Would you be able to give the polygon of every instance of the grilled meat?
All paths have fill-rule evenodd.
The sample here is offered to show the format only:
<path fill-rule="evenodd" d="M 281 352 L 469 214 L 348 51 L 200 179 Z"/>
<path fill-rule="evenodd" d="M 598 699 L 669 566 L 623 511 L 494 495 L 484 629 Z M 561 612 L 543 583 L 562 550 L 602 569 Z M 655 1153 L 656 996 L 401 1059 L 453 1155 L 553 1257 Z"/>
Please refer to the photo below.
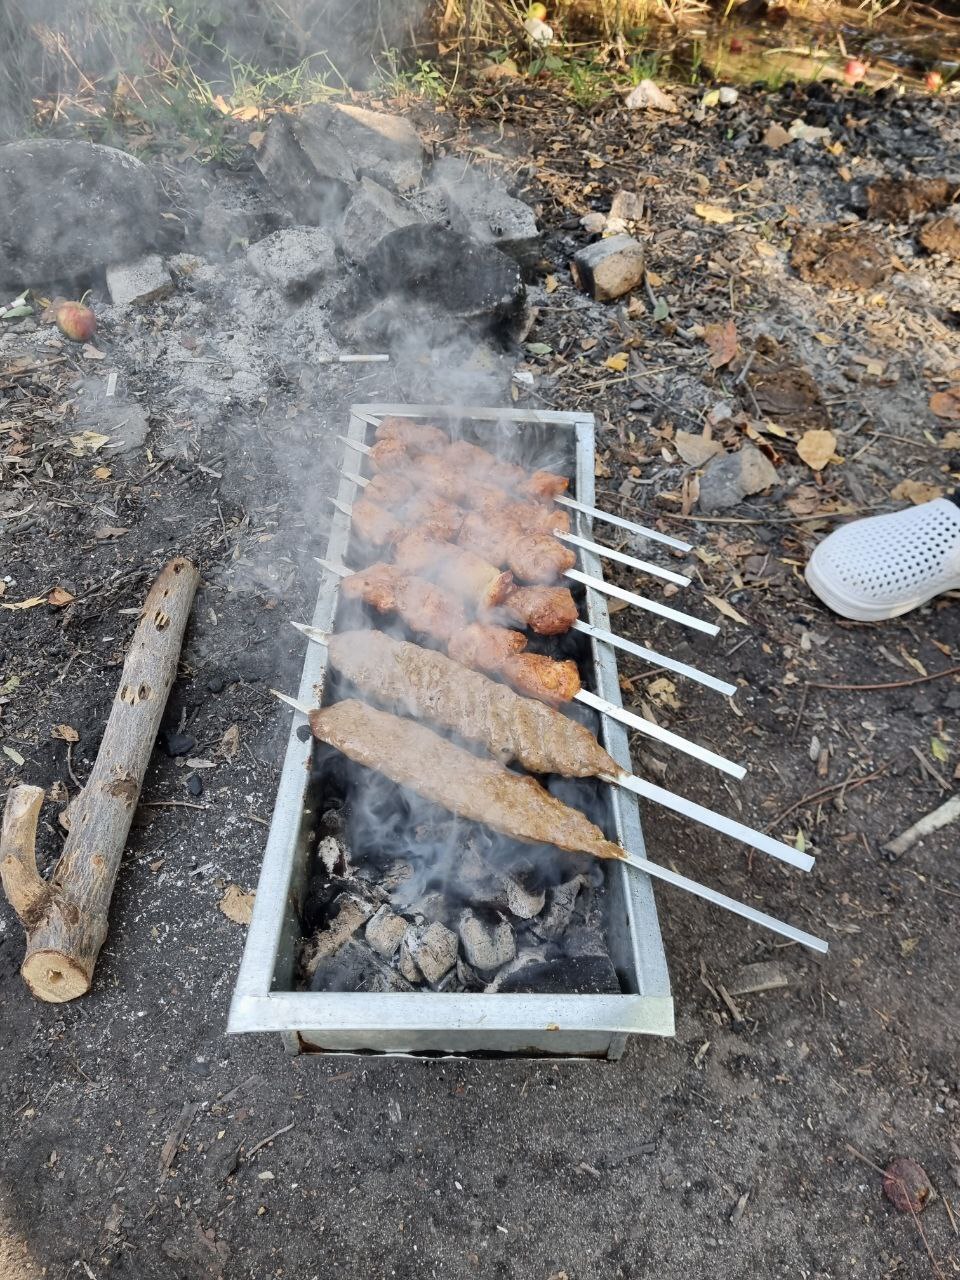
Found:
<path fill-rule="evenodd" d="M 450 657 L 464 666 L 479 671 L 494 674 L 498 673 L 507 659 L 525 649 L 527 644 L 527 638 L 520 632 L 500 627 L 472 623 L 456 633 L 450 640 L 447 647 Z"/>
<path fill-rule="evenodd" d="M 580 812 L 560 802 L 531 777 L 515 774 L 491 759 L 476 756 L 442 738 L 424 726 L 378 710 L 362 702 L 348 699 L 310 713 L 310 723 L 314 735 L 361 765 L 372 768 L 450 812 L 485 825 L 516 840 L 549 844 L 561 849 L 607 859 L 623 859 L 624 851 L 610 840 Z"/>
<path fill-rule="evenodd" d="M 375 432 L 376 441 L 390 440 L 398 441 L 407 449 L 415 453 L 426 453 L 441 452 L 449 448 L 449 438 L 443 430 L 435 426 L 427 424 L 420 424 L 409 418 L 397 416 L 388 416 L 382 419 Z"/>
<path fill-rule="evenodd" d="M 414 531 L 402 538 L 395 546 L 395 561 L 398 567 L 409 573 L 425 577 L 471 601 L 480 609 L 495 607 L 504 599 L 513 585 L 512 574 L 502 572 L 472 552 L 452 544 L 437 541 L 418 531 Z"/>
<path fill-rule="evenodd" d="M 352 510 L 353 527 L 362 539 L 375 546 L 390 546 L 405 534 L 403 524 L 385 508 L 363 495 L 354 502 Z"/>
<path fill-rule="evenodd" d="M 403 573 L 394 565 L 379 563 L 343 579 L 341 589 L 345 597 L 362 600 L 381 613 L 397 613 L 412 632 L 429 636 L 444 644 L 463 631 L 467 625 L 463 607 L 457 596 L 420 578 Z"/>
<path fill-rule="evenodd" d="M 579 617 L 576 603 L 570 591 L 563 587 L 533 586 L 514 587 L 489 620 L 495 622 L 502 618 L 512 623 L 528 627 L 536 633 L 544 636 L 562 634 L 570 630 Z"/>
<path fill-rule="evenodd" d="M 508 657 L 500 667 L 500 674 L 517 691 L 555 706 L 575 698 L 581 687 L 577 665 L 573 660 L 559 661 L 544 655 L 523 652 Z"/>
<path fill-rule="evenodd" d="M 328 649 L 331 664 L 363 694 L 401 714 L 427 721 L 484 746 L 492 755 L 507 761 L 514 760 L 530 771 L 576 777 L 619 774 L 619 766 L 600 746 L 587 728 L 539 701 L 523 697 L 474 670 L 467 670 L 444 654 L 391 638 L 378 630 L 341 632 L 330 637 Z"/>
<path fill-rule="evenodd" d="M 525 582 L 544 584 L 551 583 L 576 564 L 576 556 L 569 548 L 551 536 L 526 532 L 508 519 L 494 514 L 487 516 L 472 512 L 464 516 L 458 538 L 459 545 L 467 547 L 495 564 L 506 565 L 517 578 Z"/>

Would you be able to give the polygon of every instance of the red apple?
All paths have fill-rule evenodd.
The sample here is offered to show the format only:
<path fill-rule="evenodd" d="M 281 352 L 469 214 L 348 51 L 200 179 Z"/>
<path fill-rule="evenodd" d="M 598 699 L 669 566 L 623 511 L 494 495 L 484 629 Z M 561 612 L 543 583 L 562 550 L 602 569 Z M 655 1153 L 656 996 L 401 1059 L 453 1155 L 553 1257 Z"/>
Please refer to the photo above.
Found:
<path fill-rule="evenodd" d="M 943 85 L 943 76 L 938 70 L 929 70 L 924 79 L 925 86 L 930 92 L 934 93 L 939 92 Z"/>
<path fill-rule="evenodd" d="M 97 328 L 96 316 L 91 309 L 78 302 L 67 301 L 58 306 L 55 316 L 56 323 L 61 333 L 69 340 L 80 343 L 90 342 Z"/>
<path fill-rule="evenodd" d="M 844 68 L 843 76 L 848 85 L 854 86 L 865 79 L 867 72 L 866 65 L 859 59 L 851 58 L 847 62 Z"/>
<path fill-rule="evenodd" d="M 734 54 L 739 54 L 743 52 L 743 42 L 738 38 L 734 37 L 730 39 L 729 46 L 729 51 Z"/>

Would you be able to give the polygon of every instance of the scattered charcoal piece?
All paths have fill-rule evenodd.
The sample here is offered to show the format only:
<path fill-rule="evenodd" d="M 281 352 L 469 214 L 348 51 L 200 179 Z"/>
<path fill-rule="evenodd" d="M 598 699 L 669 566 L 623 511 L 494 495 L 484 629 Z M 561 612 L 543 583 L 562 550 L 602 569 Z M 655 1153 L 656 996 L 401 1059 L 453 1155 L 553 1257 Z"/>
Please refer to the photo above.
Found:
<path fill-rule="evenodd" d="M 629 292 L 642 281 L 644 270 L 644 250 L 640 243 L 626 233 L 600 240 L 578 251 L 570 265 L 577 285 L 598 301 L 612 300 Z"/>
<path fill-rule="evenodd" d="M 187 779 L 187 789 L 190 795 L 194 797 L 199 797 L 203 792 L 203 783 L 199 774 L 195 772 L 189 775 Z"/>
<path fill-rule="evenodd" d="M 464 991 L 479 991 L 483 989 L 483 984 L 473 968 L 464 961 L 462 957 L 457 958 L 456 971 L 458 982 Z"/>
<path fill-rule="evenodd" d="M 343 876 L 347 869 L 347 861 L 344 848 L 334 836 L 325 836 L 319 840 L 316 849 L 316 855 L 319 866 L 322 867 L 327 877 L 338 875 Z"/>
<path fill-rule="evenodd" d="M 320 830 L 323 835 L 334 836 L 340 836 L 344 829 L 345 824 L 342 811 L 334 808 L 328 808 L 321 816 L 319 823 Z"/>
<path fill-rule="evenodd" d="M 208 691 L 214 694 L 218 694 L 222 693 L 226 686 L 226 681 L 224 677 L 220 676 L 216 676 L 209 679 L 206 686 Z"/>
<path fill-rule="evenodd" d="M 308 976 L 314 973 L 320 960 L 335 955 L 373 913 L 372 905 L 353 894 L 344 893 L 333 903 L 336 913 L 325 928 L 320 930 L 309 942 L 305 951 L 304 967 Z"/>
<path fill-rule="evenodd" d="M 468 909 L 461 913 L 459 921 L 460 938 L 467 961 L 479 971 L 487 973 L 493 972 L 513 960 L 516 954 L 516 945 L 513 932 L 509 924 L 502 918 L 494 926 L 487 926 L 472 910 Z"/>
<path fill-rule="evenodd" d="M 401 896 L 395 904 L 400 907 L 406 915 L 414 917 L 417 921 L 430 923 L 438 921 L 443 922 L 448 915 L 447 900 L 444 894 L 437 891 L 431 891 L 418 898 L 405 902 Z"/>
<path fill-rule="evenodd" d="M 382 905 L 366 924 L 365 937 L 368 945 L 384 959 L 389 960 L 395 955 L 406 932 L 407 925 L 403 918 L 394 913 L 387 905 Z"/>
<path fill-rule="evenodd" d="M 196 747 L 196 740 L 193 736 L 175 731 L 165 731 L 162 735 L 162 741 L 164 749 L 169 756 L 174 758 L 188 755 Z"/>

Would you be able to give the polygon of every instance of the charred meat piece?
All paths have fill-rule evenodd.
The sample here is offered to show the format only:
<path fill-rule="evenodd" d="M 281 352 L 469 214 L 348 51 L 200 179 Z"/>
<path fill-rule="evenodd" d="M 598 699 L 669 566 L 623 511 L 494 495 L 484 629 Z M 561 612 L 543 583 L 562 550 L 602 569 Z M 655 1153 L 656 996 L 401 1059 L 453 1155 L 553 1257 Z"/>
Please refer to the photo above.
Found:
<path fill-rule="evenodd" d="M 500 669 L 500 674 L 515 689 L 528 696 L 556 706 L 563 702 L 573 700 L 581 688 L 577 664 L 571 660 L 558 661 L 544 655 L 529 653 L 520 653 L 506 659 Z"/>
<path fill-rule="evenodd" d="M 457 596 L 420 578 L 403 573 L 393 565 L 379 563 L 343 579 L 340 587 L 345 597 L 362 600 L 380 613 L 397 613 L 412 632 L 429 636 L 444 644 L 463 631 L 467 624 L 462 604 Z"/>
<path fill-rule="evenodd" d="M 472 552 L 452 544 L 438 541 L 414 530 L 395 545 L 395 561 L 398 567 L 406 572 L 427 578 L 470 601 L 479 609 L 488 609 L 500 603 L 513 586 L 512 574 L 503 572 Z"/>
<path fill-rule="evenodd" d="M 625 853 L 582 814 L 551 795 L 531 777 L 513 773 L 491 759 L 480 757 L 442 738 L 425 726 L 382 712 L 362 702 L 348 699 L 310 713 L 310 725 L 315 736 L 365 767 L 371 768 L 450 812 L 485 825 L 516 840 L 550 844 L 561 849 L 607 859 L 622 859 Z"/>
<path fill-rule="evenodd" d="M 535 773 L 556 773 L 566 777 L 617 776 L 621 770 L 586 727 L 537 700 L 527 698 L 436 651 L 394 639 L 379 631 L 348 631 L 331 636 L 328 648 L 330 663 L 363 694 L 399 713 L 429 722 L 485 747 L 494 757 L 516 762 Z"/>
<path fill-rule="evenodd" d="M 499 612 L 491 621 L 502 615 L 505 619 L 529 628 L 539 635 L 556 635 L 568 632 L 578 618 L 576 602 L 568 589 L 563 587 L 535 586 L 515 587 L 503 601 Z"/>
<path fill-rule="evenodd" d="M 501 627 L 472 623 L 456 633 L 450 640 L 447 647 L 450 657 L 464 666 L 472 669 L 495 674 L 499 671 L 507 659 L 525 649 L 527 644 L 527 638 L 520 632 Z"/>
<path fill-rule="evenodd" d="M 420 424 L 409 418 L 398 416 L 388 416 L 383 418 L 375 432 L 376 441 L 399 441 L 410 453 L 430 453 L 441 452 L 448 449 L 450 445 L 449 436 L 441 429 L 431 424 Z"/>

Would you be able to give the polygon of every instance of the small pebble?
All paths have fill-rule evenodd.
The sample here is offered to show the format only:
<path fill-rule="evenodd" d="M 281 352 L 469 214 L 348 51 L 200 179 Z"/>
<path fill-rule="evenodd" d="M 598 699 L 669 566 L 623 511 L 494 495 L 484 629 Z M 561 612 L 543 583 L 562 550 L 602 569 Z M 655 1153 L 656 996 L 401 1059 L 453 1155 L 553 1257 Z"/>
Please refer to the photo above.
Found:
<path fill-rule="evenodd" d="M 738 100 L 739 94 L 736 89 L 729 86 L 724 86 L 719 89 L 719 103 L 723 106 L 733 106 Z"/>
<path fill-rule="evenodd" d="M 207 688 L 209 692 L 216 694 L 222 693 L 227 684 L 225 680 L 221 675 L 210 679 L 207 683 Z"/>
<path fill-rule="evenodd" d="M 190 774 L 187 780 L 187 790 L 191 796 L 198 797 L 203 793 L 203 783 L 199 774 L 195 772 Z"/>
<path fill-rule="evenodd" d="M 168 755 L 175 758 L 189 754 L 196 745 L 196 739 L 190 735 L 174 731 L 167 731 L 163 736 L 163 742 L 164 748 Z"/>

